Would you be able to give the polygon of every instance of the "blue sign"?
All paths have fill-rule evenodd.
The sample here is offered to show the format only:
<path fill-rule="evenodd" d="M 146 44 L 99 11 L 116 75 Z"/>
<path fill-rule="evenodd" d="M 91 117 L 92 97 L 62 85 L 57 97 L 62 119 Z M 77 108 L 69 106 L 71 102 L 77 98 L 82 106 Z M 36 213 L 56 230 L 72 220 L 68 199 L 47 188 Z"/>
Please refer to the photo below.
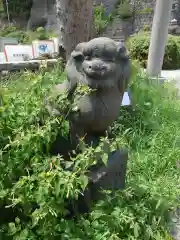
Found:
<path fill-rule="evenodd" d="M 42 44 L 38 46 L 38 49 L 40 53 L 45 53 L 48 49 L 48 45 L 46 44 Z"/>

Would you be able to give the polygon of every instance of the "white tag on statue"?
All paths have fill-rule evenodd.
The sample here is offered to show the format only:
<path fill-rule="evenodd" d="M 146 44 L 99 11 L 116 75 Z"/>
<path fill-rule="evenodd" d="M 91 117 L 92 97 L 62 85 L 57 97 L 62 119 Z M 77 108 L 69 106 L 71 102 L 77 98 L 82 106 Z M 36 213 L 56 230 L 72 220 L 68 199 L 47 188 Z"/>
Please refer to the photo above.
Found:
<path fill-rule="evenodd" d="M 131 105 L 130 97 L 129 96 L 128 92 L 125 92 L 123 98 L 122 102 L 122 106 L 127 106 Z"/>

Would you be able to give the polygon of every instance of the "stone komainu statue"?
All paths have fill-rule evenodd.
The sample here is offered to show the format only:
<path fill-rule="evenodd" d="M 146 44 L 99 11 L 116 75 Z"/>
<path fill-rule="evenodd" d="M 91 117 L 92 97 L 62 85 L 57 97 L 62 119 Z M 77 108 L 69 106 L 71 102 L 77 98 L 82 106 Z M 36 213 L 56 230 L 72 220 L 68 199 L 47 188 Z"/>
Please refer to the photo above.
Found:
<path fill-rule="evenodd" d="M 131 72 L 131 63 L 125 47 L 123 43 L 118 43 L 111 39 L 103 37 L 99 37 L 83 43 L 78 44 L 74 51 L 71 54 L 70 58 L 67 63 L 65 70 L 67 74 L 67 80 L 62 83 L 63 84 L 56 85 L 55 89 L 58 94 L 68 91 L 70 96 L 73 94 L 78 84 L 89 86 L 90 89 L 95 90 L 81 97 L 77 104 L 77 112 L 71 112 L 69 116 L 70 132 L 72 139 L 75 140 L 77 136 L 82 137 L 86 135 L 88 139 L 92 139 L 96 136 L 102 136 L 113 122 L 118 116 L 124 93 L 127 88 Z"/>

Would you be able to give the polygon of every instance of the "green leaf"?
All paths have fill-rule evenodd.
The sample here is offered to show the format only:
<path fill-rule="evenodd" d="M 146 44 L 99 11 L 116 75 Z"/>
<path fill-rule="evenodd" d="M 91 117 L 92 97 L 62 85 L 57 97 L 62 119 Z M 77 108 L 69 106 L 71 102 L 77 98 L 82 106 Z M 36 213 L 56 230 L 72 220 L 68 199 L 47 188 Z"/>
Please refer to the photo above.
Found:
<path fill-rule="evenodd" d="M 107 165 L 108 159 L 109 159 L 109 155 L 107 153 L 103 153 L 105 154 L 102 154 L 102 160 L 105 165 Z"/>
<path fill-rule="evenodd" d="M 14 235 L 17 231 L 17 229 L 15 225 L 16 224 L 12 222 L 10 223 L 9 224 L 9 233 L 10 235 Z"/>
<path fill-rule="evenodd" d="M 80 176 L 81 183 L 81 187 L 83 190 L 84 191 L 87 186 L 89 181 L 87 176 L 83 175 Z"/>
<path fill-rule="evenodd" d="M 134 227 L 134 234 L 135 238 L 139 239 L 138 238 L 139 236 L 139 232 L 140 228 L 137 222 L 136 224 L 135 222 Z"/>
<path fill-rule="evenodd" d="M 55 184 L 55 193 L 56 197 L 58 197 L 60 193 L 61 189 L 61 180 L 57 180 L 57 182 Z"/>

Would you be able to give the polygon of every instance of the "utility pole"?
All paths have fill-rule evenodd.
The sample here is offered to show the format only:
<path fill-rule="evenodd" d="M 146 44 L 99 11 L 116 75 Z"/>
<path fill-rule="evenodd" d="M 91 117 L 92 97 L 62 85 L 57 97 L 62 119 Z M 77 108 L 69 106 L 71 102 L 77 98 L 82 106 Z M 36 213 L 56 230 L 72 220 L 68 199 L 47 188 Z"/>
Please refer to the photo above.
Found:
<path fill-rule="evenodd" d="M 167 44 L 168 34 L 168 28 L 170 20 L 172 7 L 173 0 L 156 0 L 156 4 L 154 16 L 153 21 L 150 44 L 148 57 L 147 70 L 148 75 L 152 77 L 156 77 L 160 75 L 161 73 L 163 62 L 165 50 L 166 42 Z"/>

